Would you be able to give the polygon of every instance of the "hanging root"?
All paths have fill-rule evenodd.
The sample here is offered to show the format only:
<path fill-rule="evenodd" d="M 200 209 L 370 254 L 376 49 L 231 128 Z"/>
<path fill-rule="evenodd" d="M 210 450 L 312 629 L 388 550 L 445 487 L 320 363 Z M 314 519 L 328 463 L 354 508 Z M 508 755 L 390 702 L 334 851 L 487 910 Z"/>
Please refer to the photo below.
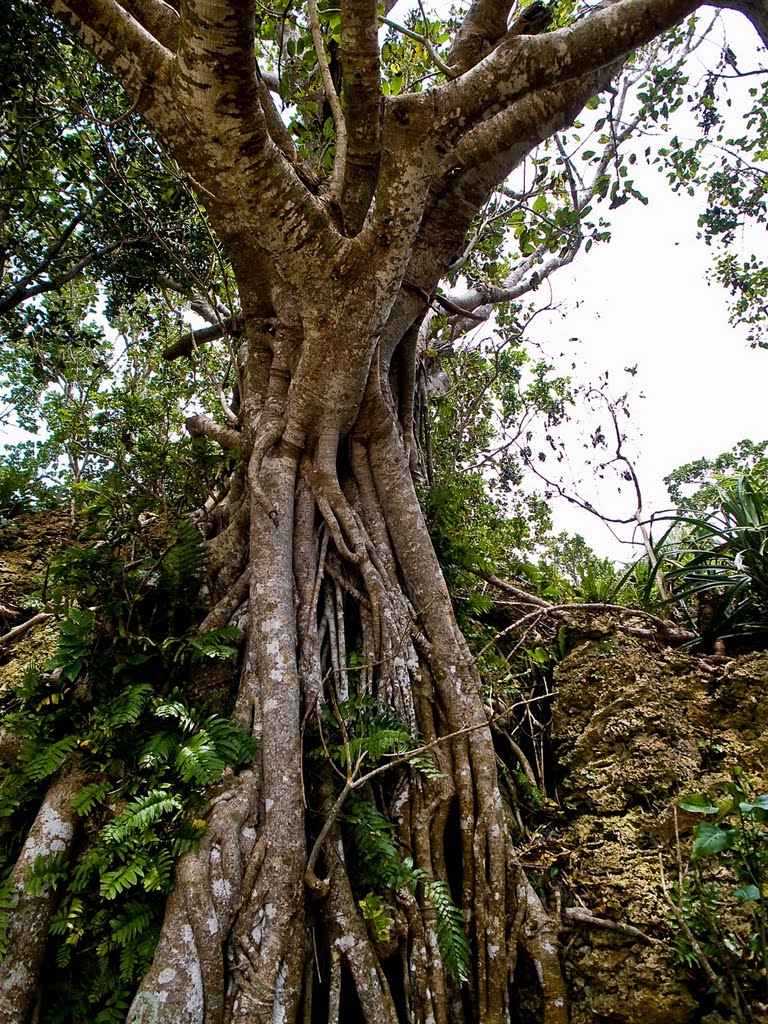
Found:
<path fill-rule="evenodd" d="M 243 902 L 253 863 L 258 863 L 260 849 L 256 842 L 254 811 L 257 804 L 258 782 L 255 773 L 246 770 L 230 780 L 228 785 L 214 801 L 199 849 L 185 854 L 177 865 L 175 886 L 169 898 L 162 930 L 153 962 L 135 997 L 127 1018 L 127 1024 L 142 1024 L 150 1010 L 155 1024 L 219 1024 L 224 1018 L 226 996 L 225 973 L 225 950 Z"/>

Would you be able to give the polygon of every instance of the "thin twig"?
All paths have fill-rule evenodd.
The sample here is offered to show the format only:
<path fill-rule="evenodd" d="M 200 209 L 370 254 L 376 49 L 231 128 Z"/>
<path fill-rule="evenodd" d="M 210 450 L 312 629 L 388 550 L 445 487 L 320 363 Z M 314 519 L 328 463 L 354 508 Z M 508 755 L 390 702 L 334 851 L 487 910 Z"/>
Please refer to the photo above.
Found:
<path fill-rule="evenodd" d="M 36 626 L 55 617 L 52 613 L 40 612 L 25 622 L 11 629 L 0 637 L 0 645 L 4 645 L 18 638 Z"/>

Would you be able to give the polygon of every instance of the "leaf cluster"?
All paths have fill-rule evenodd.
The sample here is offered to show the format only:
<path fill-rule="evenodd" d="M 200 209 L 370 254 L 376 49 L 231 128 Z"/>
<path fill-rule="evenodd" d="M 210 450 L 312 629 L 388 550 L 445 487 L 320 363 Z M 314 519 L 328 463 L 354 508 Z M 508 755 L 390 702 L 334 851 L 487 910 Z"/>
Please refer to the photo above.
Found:
<path fill-rule="evenodd" d="M 435 910 L 438 947 L 447 973 L 460 982 L 467 982 L 470 973 L 471 951 L 466 935 L 464 916 L 453 900 L 448 883 L 441 879 L 428 879 L 423 871 L 415 867 L 411 858 L 402 856 L 395 834 L 395 827 L 371 802 L 354 792 L 348 798 L 345 812 L 342 819 L 351 843 L 355 883 L 366 893 L 359 902 L 364 918 L 370 922 L 381 942 L 388 940 L 394 924 L 393 909 L 390 901 L 394 901 L 398 890 L 406 890 L 413 894 L 422 883 L 424 895 Z"/>
<path fill-rule="evenodd" d="M 753 643 L 762 643 L 766 635 L 768 603 L 768 488 L 759 473 L 721 481 L 717 488 L 718 506 L 713 512 L 672 517 L 670 527 L 658 545 L 659 565 L 674 593 L 674 599 L 687 609 L 692 619 L 698 618 L 699 629 L 704 642 L 735 637 Z"/>
<path fill-rule="evenodd" d="M 690 794 L 677 802 L 683 811 L 703 818 L 695 828 L 690 853 L 690 868 L 684 873 L 682 890 L 678 885 L 676 895 L 690 933 L 698 940 L 698 948 L 692 946 L 684 934 L 677 934 L 677 947 L 680 957 L 700 966 L 702 956 L 727 983 L 728 990 L 733 992 L 740 1011 L 739 1019 L 752 1019 L 749 1007 L 754 998 L 764 999 L 766 971 L 768 962 L 766 901 L 768 897 L 768 794 L 754 795 L 753 787 L 740 766 L 734 766 L 730 780 L 714 799 L 711 793 Z M 679 926 L 672 917 L 672 928 Z"/>

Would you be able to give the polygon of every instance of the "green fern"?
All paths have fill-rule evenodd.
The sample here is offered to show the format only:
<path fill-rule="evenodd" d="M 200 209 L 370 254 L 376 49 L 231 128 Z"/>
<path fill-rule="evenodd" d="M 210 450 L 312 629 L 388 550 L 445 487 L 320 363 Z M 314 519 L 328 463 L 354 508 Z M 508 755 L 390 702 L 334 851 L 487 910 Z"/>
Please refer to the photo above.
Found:
<path fill-rule="evenodd" d="M 70 878 L 70 865 L 67 857 L 60 853 L 46 855 L 38 854 L 33 863 L 28 869 L 24 884 L 25 890 L 32 895 L 39 895 L 46 886 L 57 888 Z"/>
<path fill-rule="evenodd" d="M 153 710 L 154 715 L 159 718 L 169 718 L 175 720 L 182 732 L 189 733 L 193 732 L 197 726 L 197 722 L 195 717 L 186 704 L 179 700 L 175 699 L 168 699 L 157 703 Z"/>
<path fill-rule="evenodd" d="M 201 728 L 182 745 L 178 749 L 175 759 L 175 764 L 183 781 L 189 783 L 195 783 L 202 786 L 207 786 L 220 777 L 226 765 L 225 760 L 219 756 L 215 744 L 205 729 Z"/>
<path fill-rule="evenodd" d="M 144 878 L 149 866 L 148 856 L 145 849 L 132 861 L 102 874 L 100 879 L 99 892 L 102 897 L 111 900 L 115 899 L 119 894 L 130 888 L 135 886 Z"/>
<path fill-rule="evenodd" d="M 132 724 L 138 720 L 147 706 L 155 690 L 151 684 L 144 682 L 128 686 L 120 692 L 116 693 L 109 703 L 100 707 L 94 717 L 95 724 L 112 729 L 116 729 L 122 726 Z"/>
<path fill-rule="evenodd" d="M 359 860 L 358 878 L 361 885 L 369 889 L 382 888 L 392 891 L 409 885 L 413 876 L 412 870 L 402 859 L 399 848 L 393 836 L 395 828 L 374 805 L 353 792 L 349 796 L 346 803 L 346 810 L 342 817 L 350 832 L 354 851 Z"/>
<path fill-rule="evenodd" d="M 71 805 L 74 811 L 81 816 L 88 816 L 98 804 L 102 803 L 110 791 L 110 784 L 105 782 L 87 784 L 71 800 Z"/>
<path fill-rule="evenodd" d="M 471 959 L 471 951 L 466 935 L 463 914 L 453 901 L 447 883 L 438 879 L 425 882 L 425 895 L 435 908 L 437 920 L 437 940 L 444 965 L 449 974 L 461 982 L 468 982 Z"/>
<path fill-rule="evenodd" d="M 59 624 L 59 646 L 58 653 L 46 663 L 46 671 L 60 670 L 65 679 L 73 683 L 80 673 L 92 649 L 95 614 L 90 610 L 71 607 L 66 616 Z"/>
<path fill-rule="evenodd" d="M 437 764 L 433 754 L 429 751 L 422 751 L 421 753 L 410 755 L 408 759 L 411 765 L 427 778 L 432 779 L 439 779 L 445 777 L 445 773 L 441 772 Z"/>
<path fill-rule="evenodd" d="M 179 734 L 168 731 L 154 733 L 147 741 L 139 754 L 138 763 L 141 768 L 153 773 L 161 771 L 164 766 L 172 762 L 176 751 L 179 745 Z"/>
<path fill-rule="evenodd" d="M 170 791 L 169 787 L 165 785 L 151 790 L 126 806 L 114 821 L 103 828 L 101 835 L 102 843 L 120 845 L 129 839 L 131 833 L 147 829 L 152 825 L 168 815 L 180 814 L 184 806 L 181 797 L 177 794 Z"/>
<path fill-rule="evenodd" d="M 180 595 L 189 590 L 200 578 L 204 569 L 206 556 L 202 535 L 194 523 L 188 520 L 181 520 L 175 527 L 173 531 L 174 542 L 163 558 L 160 569 L 159 588 L 170 591 L 175 595 Z"/>
<path fill-rule="evenodd" d="M 0 876 L 0 962 L 4 959 L 8 948 L 8 928 L 11 913 L 15 909 L 19 895 L 11 882 L 11 865 L 6 863 Z"/>
<path fill-rule="evenodd" d="M 40 781 L 50 776 L 60 768 L 70 753 L 78 747 L 78 740 L 76 736 L 70 735 L 52 743 L 40 750 L 26 762 L 23 769 L 26 777 L 34 781 Z"/>
<path fill-rule="evenodd" d="M 142 885 L 147 892 L 156 891 L 166 892 L 170 890 L 172 881 L 172 876 L 175 859 L 174 852 L 166 849 L 160 849 L 154 857 L 151 864 L 142 877 Z"/>
<path fill-rule="evenodd" d="M 207 659 L 217 659 L 226 660 L 236 657 L 239 645 L 243 638 L 242 630 L 234 626 L 226 626 L 203 634 L 189 633 L 187 640 L 187 647 L 194 662 L 201 662 Z"/>
<path fill-rule="evenodd" d="M 52 936 L 63 936 L 67 945 L 76 945 L 84 932 L 85 905 L 83 899 L 73 896 L 70 900 L 66 901 L 57 909 L 50 922 L 49 931 Z"/>
<path fill-rule="evenodd" d="M 388 941 L 394 924 L 394 919 L 391 915 L 392 908 L 380 895 L 370 892 L 362 899 L 358 901 L 364 919 L 371 923 L 377 937 L 381 941 Z"/>
<path fill-rule="evenodd" d="M 398 755 L 407 757 L 409 750 L 420 745 L 419 739 L 411 734 L 393 710 L 375 698 L 353 694 L 337 707 L 326 705 L 321 712 L 324 727 L 329 733 L 327 740 L 310 755 L 318 759 L 328 754 L 335 763 L 345 770 L 357 765 L 369 767 L 378 765 L 384 758 Z M 431 755 L 425 751 L 409 758 L 414 767 L 430 778 L 442 777 Z"/>
<path fill-rule="evenodd" d="M 232 626 L 200 636 L 190 628 L 190 587 L 199 581 L 205 560 L 201 536 L 192 523 L 181 523 L 172 546 L 161 556 L 152 548 L 163 540 L 150 537 L 147 550 L 137 550 L 143 538 L 123 536 L 89 553 L 74 552 L 52 569 L 50 595 L 63 611 L 57 654 L 44 667 L 29 666 L 19 683 L 0 694 L 3 725 L 22 738 L 21 755 L 0 781 L 0 817 L 39 801 L 48 778 L 65 769 L 74 754 L 89 778 L 70 803 L 82 820 L 84 842 L 74 863 L 57 857 L 37 858 L 25 883 L 31 893 L 55 886 L 62 898 L 50 926 L 51 1001 L 46 1011 L 50 1024 L 78 1019 L 105 1024 L 124 1020 L 137 980 L 147 972 L 159 934 L 166 894 L 172 888 L 175 862 L 199 843 L 206 824 L 193 814 L 206 788 L 220 777 L 226 766 L 250 762 L 255 754 L 253 738 L 225 717 L 210 714 L 183 696 L 184 666 L 212 658 L 234 658 L 242 637 Z M 7 864 L 16 862 L 20 840 L 15 821 L 3 832 L 0 858 L 0 958 L 7 941 L 5 927 L 18 893 L 9 885 Z M 121 547 L 130 549 L 130 564 L 123 564 Z M 183 628 L 174 630 L 174 609 Z"/>

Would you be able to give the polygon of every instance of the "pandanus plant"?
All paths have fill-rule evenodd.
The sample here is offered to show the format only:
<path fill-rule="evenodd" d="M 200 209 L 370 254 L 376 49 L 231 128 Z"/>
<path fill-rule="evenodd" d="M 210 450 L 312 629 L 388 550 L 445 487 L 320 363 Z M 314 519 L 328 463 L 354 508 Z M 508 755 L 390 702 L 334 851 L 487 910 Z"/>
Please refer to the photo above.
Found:
<path fill-rule="evenodd" d="M 682 605 L 697 624 L 704 645 L 734 637 L 759 642 L 768 638 L 768 486 L 754 476 L 746 475 L 733 480 L 723 481 L 719 487 L 719 507 L 707 514 L 696 516 L 676 516 L 658 546 L 659 566 L 674 595 L 674 601 Z M 682 539 L 672 545 L 669 541 L 670 536 L 682 534 Z"/>

